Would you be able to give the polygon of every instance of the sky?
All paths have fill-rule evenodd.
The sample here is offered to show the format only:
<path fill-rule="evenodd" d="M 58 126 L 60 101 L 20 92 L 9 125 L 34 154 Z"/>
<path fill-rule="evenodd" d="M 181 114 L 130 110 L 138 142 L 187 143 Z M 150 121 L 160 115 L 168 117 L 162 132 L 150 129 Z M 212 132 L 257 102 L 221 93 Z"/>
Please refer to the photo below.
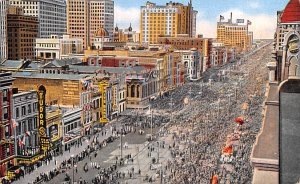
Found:
<path fill-rule="evenodd" d="M 276 17 L 277 11 L 284 9 L 289 0 L 193 0 L 193 5 L 194 9 L 198 11 L 197 20 L 197 34 L 202 34 L 206 37 L 212 38 L 216 37 L 216 23 L 218 20 L 220 15 L 224 16 L 226 21 L 229 17 L 231 11 L 233 14 L 233 20 L 240 19 L 250 20 L 252 24 L 249 28 L 249 30 L 254 32 L 254 39 L 267 38 L 273 38 L 275 32 L 276 26 Z M 115 24 L 117 24 L 120 29 L 124 28 L 128 28 L 131 22 L 134 30 L 139 31 L 140 7 L 146 4 L 147 0 L 114 0 L 115 4 Z M 170 0 L 149 0 L 160 5 L 166 5 L 164 4 Z M 178 2 L 186 4 L 190 1 L 188 0 L 180 0 L 174 1 L 172 2 Z"/>

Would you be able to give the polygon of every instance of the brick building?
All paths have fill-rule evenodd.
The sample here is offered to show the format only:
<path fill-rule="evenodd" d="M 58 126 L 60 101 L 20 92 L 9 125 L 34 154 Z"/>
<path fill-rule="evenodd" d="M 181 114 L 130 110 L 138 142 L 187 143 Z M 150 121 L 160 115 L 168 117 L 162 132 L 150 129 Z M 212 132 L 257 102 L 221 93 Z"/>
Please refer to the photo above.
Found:
<path fill-rule="evenodd" d="M 7 33 L 8 41 L 8 59 L 14 60 L 27 59 L 33 59 L 34 57 L 34 53 L 35 39 L 37 38 L 38 34 L 38 27 L 39 25 L 38 18 L 33 16 L 24 15 L 23 10 L 22 8 L 15 6 L 9 6 L 8 11 L 7 19 L 7 23 L 8 35 Z"/>
<path fill-rule="evenodd" d="M 5 176 L 9 168 L 14 164 L 13 160 L 15 151 L 14 150 L 14 141 L 12 129 L 12 123 L 11 121 L 12 117 L 13 99 L 12 101 L 13 96 L 12 85 L 13 80 L 12 75 L 11 73 L 0 73 L 0 178 Z"/>

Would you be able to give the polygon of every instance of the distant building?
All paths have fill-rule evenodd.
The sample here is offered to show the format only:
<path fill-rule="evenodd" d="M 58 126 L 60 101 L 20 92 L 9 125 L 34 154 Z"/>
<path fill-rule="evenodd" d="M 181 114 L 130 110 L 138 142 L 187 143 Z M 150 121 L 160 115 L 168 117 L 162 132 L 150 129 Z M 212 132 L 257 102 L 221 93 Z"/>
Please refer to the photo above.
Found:
<path fill-rule="evenodd" d="M 110 37 L 114 36 L 113 35 L 114 25 L 114 1 L 110 0 L 67 0 L 67 31 L 70 36 L 74 38 L 79 38 L 83 39 L 84 50 L 89 48 L 87 47 L 92 46 L 93 39 L 96 33 L 100 28 L 105 28 L 108 32 Z"/>
<path fill-rule="evenodd" d="M 25 0 L 9 0 L 9 4 L 15 6 L 22 7 L 24 10 L 24 15 L 33 16 L 38 18 L 39 26 L 39 33 L 38 37 L 42 38 L 46 38 L 50 36 L 51 35 L 57 35 L 61 36 L 65 34 L 66 34 L 66 4 L 65 0 L 29 0 L 31 1 Z"/>
<path fill-rule="evenodd" d="M 246 25 L 243 23 L 233 23 L 232 18 L 232 14 L 231 12 L 231 17 L 227 22 L 223 22 L 221 18 L 217 25 L 217 41 L 223 43 L 224 43 L 225 46 L 230 48 L 234 48 L 238 51 L 242 51 L 250 49 L 252 45 L 253 39 L 253 33 L 248 30 L 249 23 L 247 20 Z M 240 19 L 243 20 L 244 23 L 244 19 Z"/>
<path fill-rule="evenodd" d="M 9 6 L 8 10 L 7 23 L 8 35 L 7 33 L 8 41 L 8 59 L 12 60 L 29 59 L 34 59 L 34 54 L 35 40 L 38 36 L 38 28 L 39 24 L 38 19 L 37 17 L 24 15 L 23 9 L 19 7 L 15 6 Z"/>
<path fill-rule="evenodd" d="M 174 51 L 181 53 L 182 60 L 181 61 L 185 69 L 185 75 L 187 80 L 192 81 L 196 81 L 200 79 L 202 74 L 203 68 L 202 69 L 203 65 L 202 58 L 200 52 L 195 48 L 193 48 L 190 50 L 183 51 L 185 50 L 179 51 Z"/>
<path fill-rule="evenodd" d="M 1 0 L 0 3 L 0 62 L 1 62 L 7 59 L 7 14 L 8 0 Z"/>
<path fill-rule="evenodd" d="M 140 42 L 139 36 L 141 35 L 135 31 L 133 31 L 133 29 L 130 23 L 130 27 L 129 25 L 128 29 L 119 29 L 118 26 L 115 27 L 113 39 L 114 42 Z"/>
<path fill-rule="evenodd" d="M 210 53 L 212 45 L 213 39 L 209 38 L 202 38 L 199 34 L 198 37 L 193 38 L 189 37 L 186 35 L 179 35 L 175 38 L 171 37 L 159 37 L 158 39 L 158 43 L 161 44 L 168 44 L 172 45 L 175 49 L 180 50 L 189 50 L 192 48 L 197 48 L 201 54 L 201 55 L 203 58 L 203 63 L 204 63 L 203 67 L 206 68 L 207 66 L 205 65 L 209 65 L 210 57 Z"/>
<path fill-rule="evenodd" d="M 141 7 L 141 18 L 140 22 L 141 42 L 153 44 L 158 42 L 158 37 L 161 36 L 177 37 L 178 34 L 186 34 L 190 37 L 194 37 L 196 30 L 196 17 L 197 11 L 193 10 L 192 4 L 191 2 L 186 6 L 180 3 L 174 3 L 171 1 L 164 6 L 155 5 L 155 3 L 147 2 L 146 5 Z"/>
<path fill-rule="evenodd" d="M 74 54 L 82 54 L 83 52 L 83 40 L 80 38 L 72 38 L 71 39 L 69 35 L 62 35 L 64 36 L 60 37 L 57 35 L 51 35 L 51 37 L 49 38 L 40 38 L 36 39 L 35 54 L 36 52 L 36 59 L 41 60 L 49 61 L 50 60 L 66 58 L 73 55 Z"/>

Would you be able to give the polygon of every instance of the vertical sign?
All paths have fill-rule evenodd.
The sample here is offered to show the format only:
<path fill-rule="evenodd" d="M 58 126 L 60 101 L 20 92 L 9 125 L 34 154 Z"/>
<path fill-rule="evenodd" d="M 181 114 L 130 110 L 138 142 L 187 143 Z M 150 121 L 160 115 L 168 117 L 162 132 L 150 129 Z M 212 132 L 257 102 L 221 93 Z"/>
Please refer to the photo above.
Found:
<path fill-rule="evenodd" d="M 106 91 L 108 84 L 108 82 L 104 80 L 105 81 L 101 81 L 100 84 L 99 88 L 100 90 L 102 101 L 101 107 L 101 111 L 102 117 L 101 115 L 100 122 L 103 123 L 107 123 L 108 121 L 106 117 Z"/>
<path fill-rule="evenodd" d="M 46 109 L 45 100 L 46 90 L 44 86 L 42 84 L 38 89 L 38 110 L 39 108 L 38 115 L 38 133 L 40 141 L 40 150 L 41 154 L 45 154 L 49 148 L 49 140 L 47 136 L 46 125 Z"/>

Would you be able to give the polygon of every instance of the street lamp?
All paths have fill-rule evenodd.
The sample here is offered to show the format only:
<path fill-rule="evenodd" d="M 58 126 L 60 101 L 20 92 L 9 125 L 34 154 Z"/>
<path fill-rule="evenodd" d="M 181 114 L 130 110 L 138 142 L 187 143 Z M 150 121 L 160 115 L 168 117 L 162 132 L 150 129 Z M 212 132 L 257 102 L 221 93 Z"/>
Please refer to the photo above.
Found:
<path fill-rule="evenodd" d="M 74 178 L 74 155 L 72 154 L 71 156 L 73 169 L 71 170 L 73 171 L 72 178 L 72 183 L 74 184 L 75 183 Z"/>

